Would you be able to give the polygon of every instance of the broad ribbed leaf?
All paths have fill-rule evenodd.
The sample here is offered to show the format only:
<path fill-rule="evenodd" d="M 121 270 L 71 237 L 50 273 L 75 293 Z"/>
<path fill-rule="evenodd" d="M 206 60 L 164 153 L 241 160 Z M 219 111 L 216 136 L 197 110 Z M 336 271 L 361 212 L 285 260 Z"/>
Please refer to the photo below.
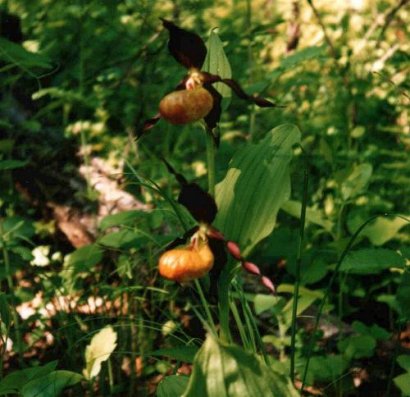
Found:
<path fill-rule="evenodd" d="M 42 378 L 47 375 L 53 371 L 57 365 L 57 361 L 53 361 L 43 366 L 27 368 L 22 370 L 17 370 L 6 376 L 0 381 L 0 396 L 11 394 L 15 394 L 21 391 L 25 385 L 35 379 Z"/>
<path fill-rule="evenodd" d="M 186 391 L 182 397 L 242 397 L 246 396 L 251 397 L 296 397 L 298 394 L 287 378 L 275 372 L 268 367 L 256 356 L 243 350 L 237 346 L 231 345 L 221 345 L 213 336 L 208 336 L 204 344 L 196 356 L 194 363 L 193 371 Z"/>
<path fill-rule="evenodd" d="M 225 179 L 216 186 L 216 200 L 218 207 L 218 213 L 215 224 L 228 238 L 237 242 L 240 246 L 245 256 L 258 242 L 271 233 L 274 227 L 277 213 L 282 204 L 290 197 L 290 185 L 289 164 L 292 158 L 292 148 L 300 139 L 300 132 L 296 126 L 289 124 L 285 124 L 275 128 L 267 134 L 266 138 L 257 144 L 248 146 L 237 153 L 232 160 Z"/>
<path fill-rule="evenodd" d="M 189 377 L 185 376 L 175 375 L 170 375 L 172 376 L 167 376 L 159 383 L 156 394 L 157 397 L 180 397 L 185 390 L 188 384 Z"/>
<path fill-rule="evenodd" d="M 28 383 L 22 388 L 21 395 L 23 397 L 58 397 L 65 388 L 76 384 L 84 378 L 81 375 L 70 371 L 58 370 L 60 371 L 54 371 L 45 376 L 34 380 Z"/>
<path fill-rule="evenodd" d="M 349 252 L 342 263 L 339 271 L 347 271 L 353 274 L 374 274 L 393 267 L 397 267 L 401 268 L 405 266 L 405 261 L 403 257 L 394 251 L 386 249 L 374 248 L 370 249 L 365 249 Z"/>

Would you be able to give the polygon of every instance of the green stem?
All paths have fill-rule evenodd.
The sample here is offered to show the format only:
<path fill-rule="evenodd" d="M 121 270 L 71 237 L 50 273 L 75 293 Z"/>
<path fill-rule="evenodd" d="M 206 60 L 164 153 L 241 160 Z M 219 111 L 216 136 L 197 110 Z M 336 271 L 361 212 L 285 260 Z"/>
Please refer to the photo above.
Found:
<path fill-rule="evenodd" d="M 108 373 L 109 383 L 110 393 L 113 394 L 114 386 L 113 372 L 111 360 L 110 358 L 108 361 Z"/>
<path fill-rule="evenodd" d="M 208 176 L 208 190 L 210 195 L 215 196 L 215 147 L 214 138 L 212 132 L 212 131 L 207 130 L 206 137 L 206 150 L 207 154 Z"/>
<path fill-rule="evenodd" d="M 230 303 L 230 308 L 236 323 L 244 349 L 248 351 L 255 351 L 255 347 L 253 350 L 252 348 L 245 331 L 245 327 L 243 325 L 238 309 L 234 300 L 232 299 Z"/>
<path fill-rule="evenodd" d="M 204 308 L 209 324 L 210 329 L 212 333 L 216 336 L 217 334 L 215 324 L 207 301 L 205 297 L 200 283 L 198 279 L 195 279 L 194 282 L 200 298 L 202 305 Z"/>
<path fill-rule="evenodd" d="M 220 333 L 220 338 L 223 342 L 230 343 L 232 339 L 229 326 L 230 303 L 230 288 L 235 272 L 235 265 L 228 262 L 224 267 L 219 278 L 218 283 L 218 309 L 219 313 Z"/>
<path fill-rule="evenodd" d="M 290 347 L 291 351 L 290 364 L 290 376 L 293 383 L 295 379 L 295 373 L 296 333 L 297 328 L 296 323 L 300 282 L 301 269 L 301 265 L 303 246 L 305 224 L 307 203 L 308 185 L 308 171 L 305 165 L 303 188 L 303 199 L 301 208 L 300 225 L 299 244 L 297 257 L 296 264 L 296 279 L 294 291 L 293 303 L 292 312 L 291 335 L 291 343 Z"/>

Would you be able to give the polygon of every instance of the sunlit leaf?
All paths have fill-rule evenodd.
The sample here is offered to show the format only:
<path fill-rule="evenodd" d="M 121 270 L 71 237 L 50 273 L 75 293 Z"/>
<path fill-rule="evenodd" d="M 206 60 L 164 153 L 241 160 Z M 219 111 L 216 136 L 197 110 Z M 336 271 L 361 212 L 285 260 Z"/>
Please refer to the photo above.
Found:
<path fill-rule="evenodd" d="M 228 79 L 232 77 L 232 73 L 230 64 L 224 50 L 223 45 L 218 35 L 215 30 L 212 30 L 209 37 L 207 44 L 208 52 L 203 66 L 203 70 L 212 74 L 216 74 L 223 78 L 228 78 Z M 231 97 L 231 89 L 225 85 L 221 83 L 216 83 L 214 86 L 221 96 L 226 99 Z M 224 102 L 224 107 L 225 109 L 230 102 Z"/>
<path fill-rule="evenodd" d="M 276 305 L 277 305 L 279 301 L 280 299 L 282 299 L 277 296 L 262 294 L 259 294 L 255 295 L 254 300 L 255 313 L 258 315 L 265 311 L 270 309 Z"/>
<path fill-rule="evenodd" d="M 306 210 L 306 221 L 316 224 L 323 227 L 327 231 L 331 231 L 333 227 L 333 222 L 325 217 L 324 212 L 319 210 L 308 208 Z M 293 200 L 289 200 L 282 204 L 281 209 L 291 215 L 295 217 L 300 218 L 301 212 L 301 203 Z"/>
<path fill-rule="evenodd" d="M 4 62 L 13 64 L 20 67 L 29 69 L 34 68 L 44 68 L 49 69 L 52 67 L 49 60 L 46 56 L 35 53 L 30 52 L 20 45 L 12 42 L 4 38 L 0 37 L 0 60 L 4 61 Z"/>
<path fill-rule="evenodd" d="M 86 367 L 83 371 L 83 374 L 86 379 L 91 379 L 98 375 L 101 369 L 102 362 L 106 361 L 117 346 L 117 335 L 111 326 L 107 326 L 94 335 L 89 345 L 86 347 L 85 354 Z"/>
<path fill-rule="evenodd" d="M 351 198 L 363 192 L 367 186 L 372 175 L 373 169 L 372 165 L 367 163 L 363 163 L 365 164 L 360 164 L 354 167 L 352 170 L 342 183 L 341 186 L 341 192 L 344 200 Z"/>
<path fill-rule="evenodd" d="M 393 380 L 395 384 L 401 391 L 403 396 L 410 396 L 410 373 L 405 373 L 394 378 Z"/>
<path fill-rule="evenodd" d="M 401 268 L 405 266 L 405 261 L 403 257 L 394 251 L 386 249 L 376 248 L 372 248 L 368 249 L 363 249 L 349 252 L 341 264 L 340 271 L 345 271 L 354 274 L 369 274 L 378 273 L 392 267 L 397 267 Z"/>
<path fill-rule="evenodd" d="M 409 372 L 410 372 L 410 355 L 401 355 L 397 357 L 397 362 L 400 366 L 400 367 Z"/>
<path fill-rule="evenodd" d="M 289 164 L 292 158 L 292 148 L 300 139 L 300 132 L 297 127 L 290 124 L 286 124 L 278 127 L 269 132 L 264 140 L 257 144 L 248 146 L 236 153 L 230 164 L 226 177 L 216 187 L 216 199 L 218 207 L 218 213 L 215 224 L 228 238 L 237 242 L 243 251 L 245 255 L 262 239 L 271 233 L 275 225 L 277 212 L 285 201 L 289 199 L 290 191 L 290 185 Z"/>
<path fill-rule="evenodd" d="M 397 216 L 390 218 L 380 217 L 370 224 L 361 232 L 361 236 L 366 236 L 370 241 L 373 245 L 380 246 L 384 244 L 390 240 L 396 237 L 399 231 L 404 227 L 409 225 L 409 222 L 402 218 Z M 358 219 L 349 223 L 349 229 L 353 232 L 357 230 L 357 229 L 364 220 Z M 408 216 L 405 217 L 409 218 Z"/>

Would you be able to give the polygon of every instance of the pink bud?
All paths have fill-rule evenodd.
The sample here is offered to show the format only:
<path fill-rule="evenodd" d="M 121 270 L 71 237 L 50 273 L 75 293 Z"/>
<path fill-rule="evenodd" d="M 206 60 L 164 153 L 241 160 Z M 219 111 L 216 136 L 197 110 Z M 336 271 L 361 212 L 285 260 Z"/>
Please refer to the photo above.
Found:
<path fill-rule="evenodd" d="M 265 276 L 264 275 L 261 279 L 263 285 L 270 290 L 272 294 L 275 294 L 275 289 L 274 285 L 270 279 Z"/>
<path fill-rule="evenodd" d="M 242 258 L 239 246 L 234 242 L 232 241 L 228 241 L 226 244 L 227 248 L 229 252 L 235 259 L 239 260 L 243 259 Z"/>
<path fill-rule="evenodd" d="M 258 266 L 251 262 L 245 261 L 247 262 L 243 262 L 242 267 L 248 272 L 255 275 L 260 275 L 260 271 L 258 267 Z"/>
<path fill-rule="evenodd" d="M 207 233 L 208 237 L 215 239 L 224 241 L 225 239 L 224 235 L 218 230 L 214 228 L 209 228 L 206 233 Z"/>

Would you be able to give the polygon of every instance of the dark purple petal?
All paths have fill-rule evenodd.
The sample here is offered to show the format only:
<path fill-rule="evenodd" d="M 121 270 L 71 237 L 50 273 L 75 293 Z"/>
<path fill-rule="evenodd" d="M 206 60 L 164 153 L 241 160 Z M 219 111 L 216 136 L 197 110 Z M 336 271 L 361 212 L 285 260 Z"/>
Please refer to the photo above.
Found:
<path fill-rule="evenodd" d="M 262 107 L 282 107 L 275 104 L 262 97 L 252 95 L 248 95 L 241 87 L 237 82 L 232 79 L 221 79 L 220 81 L 230 87 L 235 93 L 239 98 L 255 103 L 257 106 Z"/>
<path fill-rule="evenodd" d="M 161 18 L 164 26 L 169 32 L 170 37 L 168 45 L 169 50 L 173 57 L 181 64 L 187 68 L 195 67 L 199 70 L 202 66 L 206 57 L 207 51 L 205 44 L 201 38 L 196 34 L 180 28 L 170 21 Z"/>
<path fill-rule="evenodd" d="M 204 88 L 206 88 L 211 94 L 213 98 L 213 106 L 210 112 L 204 118 L 207 128 L 211 131 L 216 127 L 219 122 L 221 114 L 221 103 L 222 97 L 216 89 L 209 84 L 204 84 Z M 213 134 L 216 146 L 219 146 L 219 136 L 214 136 Z"/>
<path fill-rule="evenodd" d="M 215 218 L 217 213 L 217 207 L 215 201 L 212 196 L 195 183 L 190 183 L 183 186 L 180 193 L 178 198 L 178 202 L 186 207 L 193 217 L 193 218 L 199 222 L 203 222 L 211 224 Z"/>
<path fill-rule="evenodd" d="M 137 140 L 149 130 L 155 126 L 161 118 L 161 116 L 158 112 L 155 116 L 145 121 L 144 122 L 142 129 L 137 132 Z"/>
<path fill-rule="evenodd" d="M 189 183 L 184 176 L 176 172 L 169 162 L 163 158 L 162 160 L 165 164 L 169 172 L 174 175 L 180 185 L 181 189 L 178 199 L 179 203 L 187 208 L 195 220 L 199 222 L 205 222 L 209 224 L 215 219 L 217 212 L 217 207 L 214 198 L 207 192 L 203 190 L 200 186 L 195 183 Z"/>
<path fill-rule="evenodd" d="M 239 98 L 249 101 L 255 104 L 260 107 L 286 107 L 281 105 L 277 105 L 270 101 L 264 98 L 254 95 L 250 95 L 245 92 L 241 87 L 239 83 L 232 79 L 224 79 L 217 75 L 214 75 L 206 72 L 202 72 L 204 79 L 205 83 L 210 84 L 217 82 L 221 82 L 225 84 L 231 88 Z"/>

